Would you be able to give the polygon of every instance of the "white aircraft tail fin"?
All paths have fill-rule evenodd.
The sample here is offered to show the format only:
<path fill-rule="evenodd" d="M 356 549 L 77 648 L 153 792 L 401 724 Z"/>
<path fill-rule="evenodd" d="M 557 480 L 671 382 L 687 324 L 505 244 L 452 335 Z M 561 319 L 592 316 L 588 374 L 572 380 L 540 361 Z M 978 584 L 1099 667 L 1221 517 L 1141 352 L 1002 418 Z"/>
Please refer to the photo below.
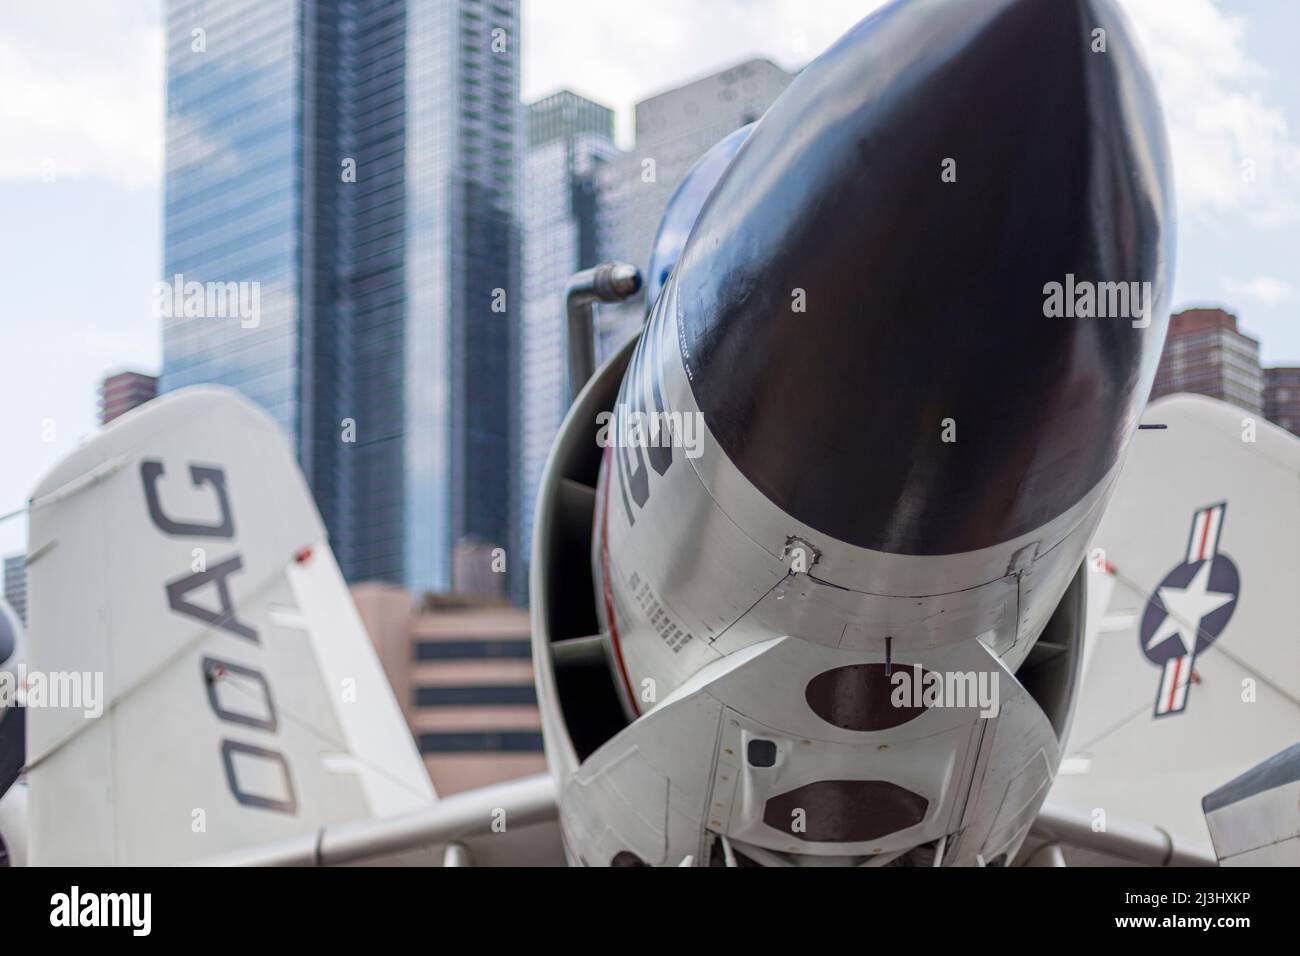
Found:
<path fill-rule="evenodd" d="M 283 437 L 267 415 L 231 390 L 205 387 L 171 393 L 118 420 L 64 459 L 36 488 L 30 505 L 27 723 L 31 862 L 38 864 L 167 864 L 200 859 L 308 833 L 328 823 L 411 812 L 434 802 L 431 784 L 336 565 L 306 484 Z"/>
<path fill-rule="evenodd" d="M 1239 408 L 1201 396 L 1179 395 L 1152 403 L 1143 422 L 1166 427 L 1142 432 L 1136 439 L 1113 498 L 1095 538 L 1090 583 L 1099 597 L 1090 604 L 1083 684 L 1052 799 L 1093 815 L 1101 826 L 1108 814 L 1158 826 L 1182 844 L 1210 845 L 1200 797 L 1300 738 L 1300 643 L 1296 639 L 1300 605 L 1300 439 Z"/>

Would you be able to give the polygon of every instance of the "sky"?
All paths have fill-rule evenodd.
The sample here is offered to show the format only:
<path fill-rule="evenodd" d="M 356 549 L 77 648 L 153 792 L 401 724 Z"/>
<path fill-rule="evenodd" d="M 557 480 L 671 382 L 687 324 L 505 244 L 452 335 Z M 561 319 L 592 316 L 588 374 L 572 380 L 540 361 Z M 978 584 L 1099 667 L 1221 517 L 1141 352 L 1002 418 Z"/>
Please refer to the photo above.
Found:
<path fill-rule="evenodd" d="M 151 285 L 161 277 L 163 68 L 160 0 L 44 0 L 6 6 L 0 30 L 0 515 L 20 507 L 42 474 L 96 427 L 96 386 L 105 373 L 127 367 L 156 372 L 160 359 L 159 328 L 150 310 Z M 1175 307 L 1218 303 L 1236 311 L 1245 330 L 1261 339 L 1264 364 L 1300 363 L 1300 58 L 1300 4 L 1292 0 L 1121 0 L 1145 48 L 1164 105 L 1175 169 L 1179 214 Z M 634 102 L 751 57 L 764 56 L 792 70 L 807 62 L 882 2 L 871 0 L 660 0 L 648 7 L 637 0 L 523 0 L 523 97 L 527 101 L 566 87 L 617 109 L 622 145 L 629 145 Z M 25 521 L 0 522 L 0 555 L 23 549 Z"/>

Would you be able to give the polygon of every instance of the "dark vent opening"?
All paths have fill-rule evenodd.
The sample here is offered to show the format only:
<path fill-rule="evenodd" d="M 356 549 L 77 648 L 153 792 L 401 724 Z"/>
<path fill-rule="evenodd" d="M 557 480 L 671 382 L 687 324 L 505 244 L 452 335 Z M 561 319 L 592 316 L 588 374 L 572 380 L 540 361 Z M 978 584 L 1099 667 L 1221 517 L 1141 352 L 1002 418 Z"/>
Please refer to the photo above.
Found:
<path fill-rule="evenodd" d="M 1064 740 L 1070 724 L 1075 690 L 1082 658 L 1083 633 L 1086 608 L 1086 581 L 1087 567 L 1084 563 L 1078 570 L 1041 635 L 1017 672 L 1016 677 L 1047 716 L 1059 741 Z"/>

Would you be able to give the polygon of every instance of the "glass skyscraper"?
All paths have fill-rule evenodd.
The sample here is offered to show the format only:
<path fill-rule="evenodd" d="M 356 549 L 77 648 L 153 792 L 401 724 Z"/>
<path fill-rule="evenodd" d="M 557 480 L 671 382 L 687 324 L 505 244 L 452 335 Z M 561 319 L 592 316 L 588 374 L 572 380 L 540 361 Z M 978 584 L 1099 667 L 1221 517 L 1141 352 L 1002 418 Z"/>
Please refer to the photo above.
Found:
<path fill-rule="evenodd" d="M 449 587 L 452 549 L 463 538 L 512 548 L 511 510 L 516 493 L 511 410 L 517 397 L 519 238 L 515 223 L 519 37 L 518 0 L 167 0 L 167 130 L 164 279 L 178 288 L 219 285 L 258 305 L 257 313 L 215 310 L 164 317 L 162 392 L 199 382 L 232 385 L 266 408 L 291 436 L 348 580 L 388 580 L 421 591 Z"/>
<path fill-rule="evenodd" d="M 527 109 L 527 148 L 523 168 L 523 304 L 521 366 L 523 402 L 519 407 L 519 472 L 518 539 L 526 550 L 529 546 L 538 485 L 553 439 L 570 403 L 567 376 L 567 328 L 564 290 L 569 277 L 581 269 L 596 265 L 606 256 L 598 226 L 597 171 L 620 153 L 614 145 L 614 114 L 610 109 L 565 90 L 531 103 Z"/>

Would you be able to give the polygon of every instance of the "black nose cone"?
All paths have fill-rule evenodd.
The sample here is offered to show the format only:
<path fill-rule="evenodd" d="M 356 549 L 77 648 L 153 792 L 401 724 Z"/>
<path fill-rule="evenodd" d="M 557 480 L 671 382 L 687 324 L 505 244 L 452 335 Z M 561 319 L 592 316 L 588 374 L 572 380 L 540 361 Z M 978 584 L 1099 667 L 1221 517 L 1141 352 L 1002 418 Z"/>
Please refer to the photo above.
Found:
<path fill-rule="evenodd" d="M 903 0 L 859 25 L 804 72 L 754 128 L 697 222 L 677 272 L 680 336 L 694 394 L 724 451 L 757 488 L 796 519 L 859 547 L 909 554 L 956 553 L 994 545 L 1039 527 L 1080 501 L 1118 460 L 1145 404 L 1163 342 L 1171 281 L 1174 219 L 1168 155 L 1158 103 L 1127 26 L 1110 0 Z"/>

